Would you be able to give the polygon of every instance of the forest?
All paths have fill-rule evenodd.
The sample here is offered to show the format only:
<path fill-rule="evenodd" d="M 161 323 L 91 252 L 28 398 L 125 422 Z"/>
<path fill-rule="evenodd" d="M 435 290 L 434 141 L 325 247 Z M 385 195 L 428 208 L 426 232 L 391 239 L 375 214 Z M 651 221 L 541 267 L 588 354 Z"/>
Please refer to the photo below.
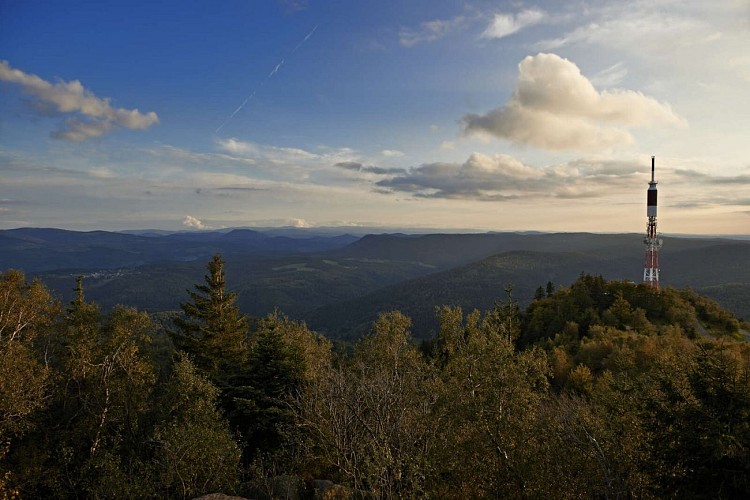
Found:
<path fill-rule="evenodd" d="M 750 496 L 750 345 L 745 338 L 750 327 L 714 302 L 688 289 L 651 289 L 644 285 L 583 274 L 567 288 L 541 283 L 531 303 L 521 310 L 509 284 L 497 284 L 501 293 L 489 309 L 465 311 L 452 304 L 436 304 L 437 335 L 418 342 L 411 337 L 411 318 L 397 310 L 381 312 L 365 336 L 350 342 L 332 341 L 279 311 L 255 318 L 240 312 L 237 295 L 227 288 L 223 258 L 218 253 L 208 262 L 205 279 L 184 295 L 179 313 L 151 315 L 123 305 L 106 312 L 86 298 L 84 279 L 76 280 L 74 299 L 64 304 L 45 285 L 13 269 L 0 274 L 0 496 L 10 498 L 192 498 L 216 491 L 251 498 L 738 498 Z"/>

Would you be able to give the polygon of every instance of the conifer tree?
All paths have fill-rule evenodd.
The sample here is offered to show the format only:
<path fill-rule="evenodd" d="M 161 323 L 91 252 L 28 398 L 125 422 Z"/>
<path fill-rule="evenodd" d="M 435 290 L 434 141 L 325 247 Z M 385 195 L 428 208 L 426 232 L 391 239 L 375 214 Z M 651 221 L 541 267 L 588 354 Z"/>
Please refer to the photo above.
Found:
<path fill-rule="evenodd" d="M 226 287 L 223 258 L 217 253 L 208 264 L 208 273 L 205 277 L 205 285 L 195 285 L 196 292 L 188 291 L 191 301 L 181 304 L 184 316 L 175 319 L 175 323 L 178 328 L 178 332 L 172 332 L 173 340 L 178 348 L 192 355 L 196 366 L 209 376 L 216 376 L 223 365 L 241 363 L 246 355 L 246 338 L 248 327 L 247 317 L 241 314 L 236 303 L 236 292 L 227 292 Z"/>

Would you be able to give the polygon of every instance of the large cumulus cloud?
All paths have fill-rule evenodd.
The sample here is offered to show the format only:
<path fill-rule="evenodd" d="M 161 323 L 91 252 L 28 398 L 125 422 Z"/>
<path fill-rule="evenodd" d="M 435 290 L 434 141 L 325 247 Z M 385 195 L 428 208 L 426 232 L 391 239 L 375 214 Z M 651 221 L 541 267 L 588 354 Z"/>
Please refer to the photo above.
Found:
<path fill-rule="evenodd" d="M 518 143 L 527 144 L 549 150 L 581 150 L 588 151 L 630 144 L 634 140 L 627 128 L 659 124 L 684 125 L 684 120 L 675 113 L 668 104 L 660 102 L 639 92 L 628 90 L 614 90 L 598 92 L 574 63 L 557 55 L 541 53 L 535 56 L 528 56 L 519 65 L 519 79 L 513 95 L 505 105 L 494 109 L 483 115 L 467 114 L 462 119 L 464 132 L 486 134 Z"/>

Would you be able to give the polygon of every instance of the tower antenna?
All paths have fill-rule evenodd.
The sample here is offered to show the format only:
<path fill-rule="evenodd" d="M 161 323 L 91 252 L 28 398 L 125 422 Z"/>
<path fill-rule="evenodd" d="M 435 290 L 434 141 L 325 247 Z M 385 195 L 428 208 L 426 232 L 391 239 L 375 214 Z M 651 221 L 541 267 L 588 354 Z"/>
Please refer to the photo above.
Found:
<path fill-rule="evenodd" d="M 648 219 L 646 237 L 644 243 L 646 247 L 645 254 L 643 276 L 643 282 L 658 290 L 660 286 L 659 276 L 660 272 L 659 265 L 659 251 L 663 243 L 662 239 L 658 238 L 657 231 L 657 181 L 655 181 L 655 157 L 651 156 L 651 179 L 647 193 L 647 217 Z"/>

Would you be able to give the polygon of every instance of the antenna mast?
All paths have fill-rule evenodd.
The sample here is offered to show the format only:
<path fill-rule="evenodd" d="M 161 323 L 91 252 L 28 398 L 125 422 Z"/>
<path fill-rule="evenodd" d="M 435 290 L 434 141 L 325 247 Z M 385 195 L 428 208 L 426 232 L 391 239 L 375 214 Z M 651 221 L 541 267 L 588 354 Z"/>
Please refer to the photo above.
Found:
<path fill-rule="evenodd" d="M 651 175 L 651 179 L 647 193 L 647 215 L 648 219 L 646 237 L 643 242 L 646 246 L 643 275 L 643 282 L 658 290 L 660 286 L 659 279 L 659 251 L 664 241 L 657 237 L 657 190 L 655 178 L 655 157 L 652 155 Z"/>

